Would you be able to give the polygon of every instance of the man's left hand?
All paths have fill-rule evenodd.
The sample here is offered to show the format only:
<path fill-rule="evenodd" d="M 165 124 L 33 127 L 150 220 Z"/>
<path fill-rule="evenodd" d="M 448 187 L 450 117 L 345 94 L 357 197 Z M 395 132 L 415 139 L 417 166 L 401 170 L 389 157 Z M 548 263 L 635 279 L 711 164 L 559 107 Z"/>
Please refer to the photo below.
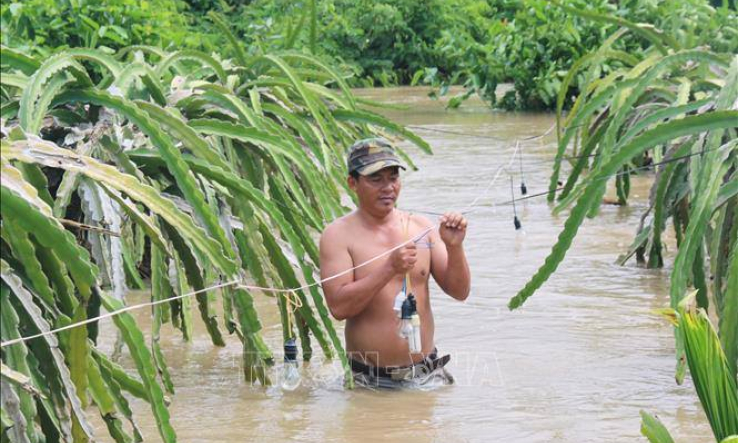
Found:
<path fill-rule="evenodd" d="M 439 226 L 439 232 L 441 240 L 445 243 L 447 247 L 457 246 L 461 245 L 465 237 L 468 221 L 459 213 L 449 212 L 440 217 Z"/>

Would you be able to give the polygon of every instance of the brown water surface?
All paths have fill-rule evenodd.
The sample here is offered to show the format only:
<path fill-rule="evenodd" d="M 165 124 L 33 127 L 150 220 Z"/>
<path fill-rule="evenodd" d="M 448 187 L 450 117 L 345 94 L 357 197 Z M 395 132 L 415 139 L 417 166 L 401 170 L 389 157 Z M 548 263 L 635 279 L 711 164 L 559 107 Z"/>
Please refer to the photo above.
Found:
<path fill-rule="evenodd" d="M 226 348 L 213 348 L 195 313 L 196 334 L 191 344 L 166 325 L 161 342 L 177 389 L 170 410 L 180 442 L 281 441 L 320 442 L 613 442 L 646 441 L 640 434 L 640 409 L 658 414 L 678 442 L 711 442 L 711 433 L 689 379 L 681 386 L 675 385 L 672 326 L 651 311 L 668 305 L 668 272 L 613 264 L 618 255 L 628 248 L 646 202 L 651 176 L 635 177 L 628 207 L 603 206 L 600 216 L 585 223 L 564 262 L 551 280 L 518 311 L 508 312 L 506 304 L 542 263 L 562 228 L 564 217 L 552 215 L 544 197 L 519 202 L 517 208 L 524 229 L 515 232 L 511 206 L 492 205 L 510 199 L 509 178 L 504 174 L 480 201 L 480 208 L 471 215 L 466 247 L 473 277 L 471 298 L 465 303 L 456 302 L 433 285 L 431 291 L 436 321 L 436 341 L 441 351 L 452 354 L 451 371 L 459 382 L 454 386 L 430 392 L 344 391 L 337 364 L 322 364 L 317 358 L 304 369 L 305 384 L 292 393 L 275 388 L 248 387 L 242 380 L 240 365 L 241 346 L 235 337 L 228 337 Z M 429 100 L 421 88 L 358 90 L 361 97 L 409 105 L 409 109 L 381 111 L 398 123 L 479 135 L 477 137 L 419 130 L 436 152 L 429 157 L 408 147 L 420 170 L 405 175 L 400 207 L 431 211 L 461 210 L 484 190 L 497 167 L 508 161 L 516 138 L 543 133 L 555 121 L 553 115 L 494 112 L 474 100 L 455 111 L 445 111 L 441 103 Z M 546 191 L 556 137 L 522 144 L 525 179 L 530 193 Z M 266 338 L 273 349 L 281 349 L 281 332 L 273 299 L 257 296 Z M 147 404 L 134 402 L 136 416 L 148 441 L 159 439 Z M 136 313 L 144 329 L 150 324 L 148 311 Z M 129 302 L 147 297 L 142 293 L 131 295 Z M 519 163 L 512 168 L 518 187 Z M 123 364 L 133 366 L 124 355 Z"/>

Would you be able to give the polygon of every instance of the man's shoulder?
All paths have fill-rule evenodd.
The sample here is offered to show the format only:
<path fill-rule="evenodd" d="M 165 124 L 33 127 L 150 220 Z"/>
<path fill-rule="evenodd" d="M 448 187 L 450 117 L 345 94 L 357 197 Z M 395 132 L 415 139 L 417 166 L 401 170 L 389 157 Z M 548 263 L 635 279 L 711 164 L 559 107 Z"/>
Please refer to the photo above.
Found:
<path fill-rule="evenodd" d="M 325 227 L 322 233 L 322 238 L 334 238 L 338 236 L 341 236 L 351 229 L 353 222 L 353 212 L 338 218 L 334 220 Z"/>
<path fill-rule="evenodd" d="M 427 217 L 419 214 L 412 214 L 411 221 L 412 219 L 413 226 L 417 227 L 418 228 L 423 228 L 423 229 L 428 227 L 433 226 L 433 222 Z"/>

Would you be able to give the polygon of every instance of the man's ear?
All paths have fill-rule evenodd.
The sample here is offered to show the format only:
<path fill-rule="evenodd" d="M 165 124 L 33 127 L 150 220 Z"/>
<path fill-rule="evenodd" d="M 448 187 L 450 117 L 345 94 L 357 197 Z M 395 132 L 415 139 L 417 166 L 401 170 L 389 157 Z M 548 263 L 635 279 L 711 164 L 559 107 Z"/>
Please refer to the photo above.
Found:
<path fill-rule="evenodd" d="M 358 179 L 353 177 L 354 176 L 349 175 L 347 179 L 347 181 L 348 185 L 351 190 L 356 191 L 356 187 L 357 185 Z"/>

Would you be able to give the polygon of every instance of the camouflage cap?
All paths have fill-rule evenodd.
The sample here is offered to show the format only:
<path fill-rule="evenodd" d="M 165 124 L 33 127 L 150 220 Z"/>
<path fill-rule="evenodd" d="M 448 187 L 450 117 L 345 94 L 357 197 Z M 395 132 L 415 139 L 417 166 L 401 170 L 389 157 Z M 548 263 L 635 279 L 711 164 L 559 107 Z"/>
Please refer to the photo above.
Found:
<path fill-rule="evenodd" d="M 401 163 L 395 152 L 394 148 L 384 139 L 380 138 L 370 138 L 355 142 L 350 148 L 347 161 L 349 174 L 356 172 L 363 176 L 367 176 L 387 167 L 396 166 L 406 169 Z"/>

